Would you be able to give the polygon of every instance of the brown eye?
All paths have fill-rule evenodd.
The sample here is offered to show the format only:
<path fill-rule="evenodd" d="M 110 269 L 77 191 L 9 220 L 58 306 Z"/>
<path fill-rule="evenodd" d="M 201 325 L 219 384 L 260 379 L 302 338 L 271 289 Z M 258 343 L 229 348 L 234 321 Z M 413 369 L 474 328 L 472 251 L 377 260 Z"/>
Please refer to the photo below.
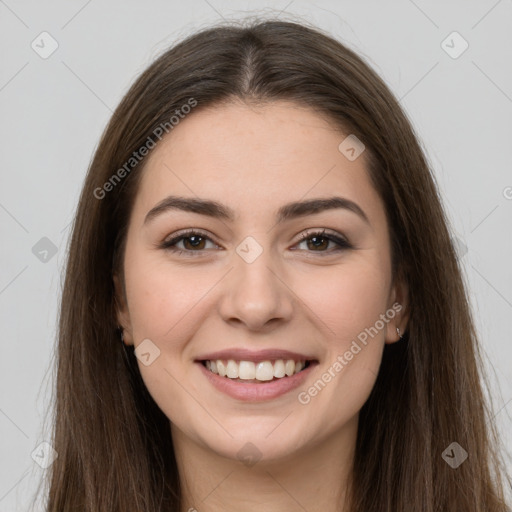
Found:
<path fill-rule="evenodd" d="M 308 237 L 306 240 L 308 248 L 313 249 L 320 249 L 325 248 L 329 245 L 330 239 L 324 236 L 320 236 L 314 235 L 315 236 Z"/>
<path fill-rule="evenodd" d="M 192 230 L 181 234 L 163 242 L 160 246 L 160 248 L 181 254 L 184 254 L 194 256 L 199 255 L 206 250 L 205 243 L 210 242 L 217 247 L 211 239 L 203 233 Z M 184 243 L 182 247 L 178 247 L 180 243 Z"/>
<path fill-rule="evenodd" d="M 300 244 L 305 243 L 309 252 L 329 253 L 335 252 L 352 247 L 347 240 L 336 235 L 332 234 L 326 234 L 324 230 L 319 232 L 307 233 L 302 235 Z M 336 247 L 332 250 L 326 250 L 332 242 Z"/>
<path fill-rule="evenodd" d="M 204 249 L 204 246 L 205 238 L 198 235 L 192 235 L 194 236 L 182 237 L 182 239 L 184 243 L 184 247 L 187 249 Z"/>

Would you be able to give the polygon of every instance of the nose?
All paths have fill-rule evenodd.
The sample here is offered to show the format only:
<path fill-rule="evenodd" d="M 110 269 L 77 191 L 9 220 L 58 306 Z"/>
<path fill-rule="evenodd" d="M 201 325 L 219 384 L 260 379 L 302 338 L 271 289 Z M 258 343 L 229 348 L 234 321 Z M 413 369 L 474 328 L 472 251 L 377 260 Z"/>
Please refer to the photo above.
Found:
<path fill-rule="evenodd" d="M 271 250 L 265 249 L 254 261 L 248 262 L 238 255 L 234 253 L 234 267 L 223 281 L 222 297 L 219 308 L 221 315 L 225 322 L 243 324 L 248 330 L 257 331 L 265 330 L 280 323 L 285 323 L 291 319 L 293 310 L 294 294 L 287 283 L 282 267 L 272 260 Z"/>

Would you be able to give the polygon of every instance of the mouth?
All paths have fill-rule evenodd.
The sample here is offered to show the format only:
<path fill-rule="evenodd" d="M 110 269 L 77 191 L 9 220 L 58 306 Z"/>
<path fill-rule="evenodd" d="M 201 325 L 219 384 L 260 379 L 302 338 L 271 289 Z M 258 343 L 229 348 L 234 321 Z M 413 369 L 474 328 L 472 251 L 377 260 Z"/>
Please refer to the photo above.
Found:
<path fill-rule="evenodd" d="M 312 374 L 319 361 L 315 359 L 265 359 L 255 358 L 258 360 L 237 359 L 203 359 L 194 361 L 200 371 L 211 385 L 218 391 L 240 401 L 249 402 L 264 402 L 288 394 L 300 386 L 305 386 L 305 382 Z"/>
<path fill-rule="evenodd" d="M 291 377 L 305 370 L 318 361 L 314 360 L 304 360 L 284 359 L 268 360 L 255 362 L 246 360 L 226 360 L 219 359 L 215 360 L 206 360 L 198 361 L 210 372 L 223 378 L 229 379 L 236 382 L 261 384 Z"/>

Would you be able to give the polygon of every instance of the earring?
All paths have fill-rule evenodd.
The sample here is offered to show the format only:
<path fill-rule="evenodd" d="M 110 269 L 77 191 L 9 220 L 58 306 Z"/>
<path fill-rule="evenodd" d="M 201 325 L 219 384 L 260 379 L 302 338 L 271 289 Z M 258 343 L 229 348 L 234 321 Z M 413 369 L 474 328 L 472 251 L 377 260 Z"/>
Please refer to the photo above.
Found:
<path fill-rule="evenodd" d="M 398 337 L 399 335 L 400 340 L 403 339 L 403 335 L 401 335 L 400 330 L 397 326 L 396 330 L 397 330 Z"/>
<path fill-rule="evenodd" d="M 120 326 L 118 326 L 118 328 L 120 335 L 120 339 L 123 344 L 124 342 L 124 329 Z"/>

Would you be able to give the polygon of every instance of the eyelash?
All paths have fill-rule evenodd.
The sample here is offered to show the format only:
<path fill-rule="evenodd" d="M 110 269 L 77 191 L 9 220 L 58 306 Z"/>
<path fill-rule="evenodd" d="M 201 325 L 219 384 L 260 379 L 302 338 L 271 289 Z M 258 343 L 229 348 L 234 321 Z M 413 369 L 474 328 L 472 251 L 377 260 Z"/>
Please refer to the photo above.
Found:
<path fill-rule="evenodd" d="M 185 255 L 188 257 L 195 257 L 201 255 L 205 250 L 200 250 L 196 251 L 177 249 L 174 245 L 187 238 L 197 235 L 204 239 L 216 243 L 211 238 L 201 231 L 190 229 L 181 233 L 169 240 L 164 241 L 159 247 L 162 249 L 170 251 L 180 255 Z M 301 239 L 298 243 L 299 244 L 313 237 L 320 237 L 336 243 L 339 247 L 337 249 L 329 251 L 318 251 L 321 257 L 330 254 L 353 248 L 353 246 L 345 239 L 333 234 L 326 234 L 325 230 L 308 232 L 302 234 Z M 318 252 L 316 251 L 307 251 L 310 252 Z"/>

